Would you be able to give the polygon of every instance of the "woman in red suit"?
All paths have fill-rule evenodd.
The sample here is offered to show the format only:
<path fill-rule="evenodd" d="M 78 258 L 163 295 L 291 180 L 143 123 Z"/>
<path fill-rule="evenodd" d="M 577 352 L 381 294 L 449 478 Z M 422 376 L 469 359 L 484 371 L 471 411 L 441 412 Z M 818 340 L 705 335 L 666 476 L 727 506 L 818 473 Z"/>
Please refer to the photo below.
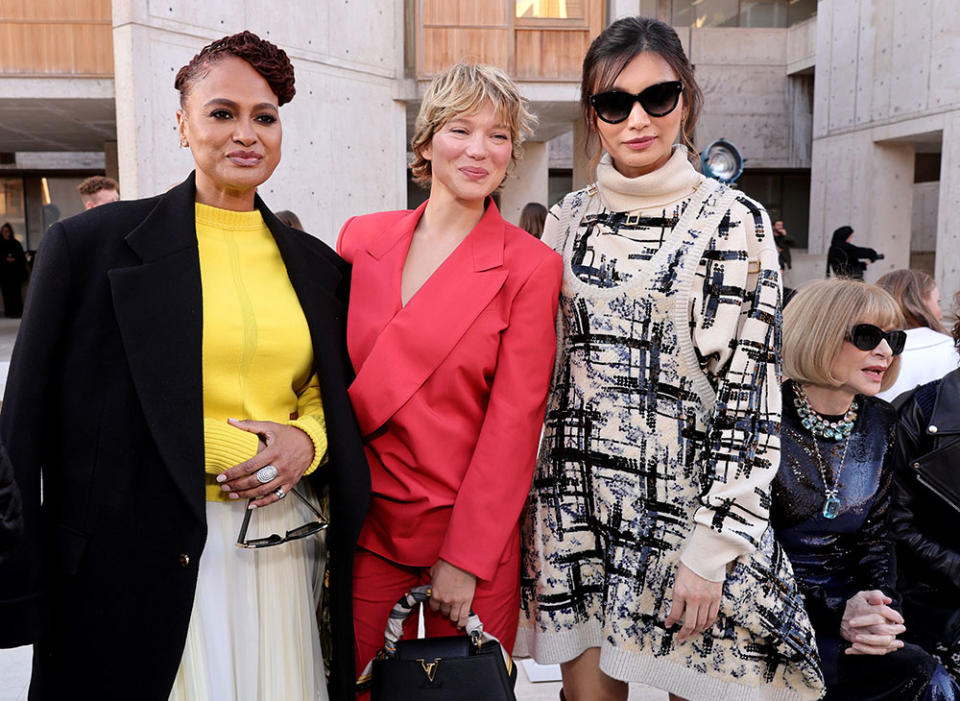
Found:
<path fill-rule="evenodd" d="M 412 143 L 414 176 L 430 187 L 430 199 L 416 210 L 379 213 L 348 220 L 340 234 L 338 251 L 353 266 L 348 325 L 348 351 L 357 376 L 349 391 L 364 439 L 372 480 L 372 501 L 361 535 L 354 570 L 354 603 L 358 672 L 381 647 L 389 610 L 404 592 L 419 584 L 432 583 L 432 599 L 425 617 L 427 636 L 451 635 L 465 623 L 471 607 L 508 651 L 512 649 L 518 624 L 520 555 L 518 522 L 531 482 L 555 350 L 555 317 L 563 262 L 555 252 L 501 217 L 490 195 L 500 187 L 532 119 L 515 85 L 501 71 L 487 66 L 458 64 L 436 78 L 424 97 Z"/>

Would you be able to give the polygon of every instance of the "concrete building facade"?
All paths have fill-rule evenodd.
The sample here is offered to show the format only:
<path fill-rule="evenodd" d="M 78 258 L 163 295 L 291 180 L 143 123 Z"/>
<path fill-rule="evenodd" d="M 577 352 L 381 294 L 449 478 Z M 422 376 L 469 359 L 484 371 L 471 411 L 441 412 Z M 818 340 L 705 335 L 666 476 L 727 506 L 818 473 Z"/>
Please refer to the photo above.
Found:
<path fill-rule="evenodd" d="M 889 270 L 905 267 L 923 267 L 935 274 L 943 299 L 949 300 L 960 288 L 960 221 L 952 208 L 960 204 L 960 4 L 952 0 L 881 0 L 867 1 L 821 0 L 818 7 L 812 162 L 810 253 L 825 253 L 832 230 L 841 224 L 851 224 L 857 233 L 855 240 L 885 253 L 887 258 L 868 267 L 868 281 Z M 936 173 L 918 179 L 920 165 L 933 162 Z"/>
<path fill-rule="evenodd" d="M 296 210 L 309 230 L 332 244 L 342 221 L 354 214 L 408 206 L 424 196 L 409 183 L 406 167 L 408 142 L 420 98 L 432 74 L 461 57 L 499 64 L 516 77 L 541 122 L 499 199 L 506 218 L 515 220 L 527 200 L 550 204 L 563 192 L 590 180 L 585 131 L 579 122 L 579 67 L 588 44 L 602 28 L 621 16 L 641 14 L 673 22 L 694 64 L 707 101 L 696 135 L 700 149 L 721 136 L 738 145 L 747 162 L 740 186 L 784 220 L 801 247 L 786 278 L 791 285 L 822 276 L 831 230 L 848 223 L 858 231 L 855 240 L 888 254 L 868 270 L 868 280 L 891 268 L 912 265 L 934 271 L 945 297 L 959 287 L 960 223 L 947 214 L 960 199 L 960 6 L 953 0 L 380 0 L 372 4 L 342 0 L 293 0 L 280 4 L 263 0 L 80 0 L 67 6 L 50 0 L 0 7 L 0 34 L 9 38 L 0 54 L 0 174 L 5 190 L 20 177 L 22 234 L 33 248 L 52 218 L 73 213 L 66 193 L 80 176 L 101 171 L 119 176 L 123 198 L 154 195 L 182 179 L 193 165 L 189 153 L 177 148 L 173 78 L 177 69 L 211 39 L 249 27 L 288 51 L 297 71 L 297 97 L 283 111 L 285 157 L 261 194 L 273 208 Z M 31 48 L 17 54 L 17 41 Z"/>
<path fill-rule="evenodd" d="M 286 49 L 296 70 L 296 97 L 280 110 L 284 128 L 283 157 L 277 171 L 261 189 L 261 195 L 271 208 L 295 210 L 308 230 L 332 243 L 342 223 L 357 212 L 398 208 L 404 205 L 406 139 L 403 103 L 394 98 L 404 71 L 404 6 L 402 0 L 379 0 L 374 3 L 324 2 L 291 2 L 280 5 L 260 0 L 209 0 L 201 4 L 185 0 L 113 0 L 113 13 L 119 174 L 125 197 L 142 197 L 159 193 L 182 180 L 192 167 L 190 152 L 179 149 L 174 115 L 179 105 L 173 82 L 176 71 L 211 40 L 249 28 Z"/>

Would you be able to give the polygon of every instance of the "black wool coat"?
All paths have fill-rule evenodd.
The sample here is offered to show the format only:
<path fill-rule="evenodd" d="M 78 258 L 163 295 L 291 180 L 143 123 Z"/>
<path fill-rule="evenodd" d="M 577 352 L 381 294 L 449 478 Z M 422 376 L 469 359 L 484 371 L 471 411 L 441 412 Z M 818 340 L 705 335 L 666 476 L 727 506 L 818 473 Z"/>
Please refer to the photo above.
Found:
<path fill-rule="evenodd" d="M 183 650 L 206 535 L 201 352 L 203 309 L 194 209 L 194 175 L 159 197 L 102 206 L 56 224 L 44 236 L 12 361 L 0 421 L 0 440 L 13 466 L 23 499 L 24 536 L 12 555 L 0 565 L 0 647 L 36 643 L 30 698 L 167 699 Z M 349 288 L 347 265 L 320 240 L 282 225 L 257 197 L 256 204 L 275 239 L 310 329 L 328 430 L 330 462 L 308 479 L 329 483 L 332 504 L 328 537 L 334 657 L 331 698 L 351 699 L 354 678 L 351 585 L 353 552 L 369 499 L 369 472 L 347 393 L 351 370 L 345 346 L 346 295 Z"/>
<path fill-rule="evenodd" d="M 22 508 L 20 495 L 14 477 L 13 467 L 5 453 L 0 445 L 0 563 L 4 560 L 8 554 L 15 546 L 22 530 Z"/>

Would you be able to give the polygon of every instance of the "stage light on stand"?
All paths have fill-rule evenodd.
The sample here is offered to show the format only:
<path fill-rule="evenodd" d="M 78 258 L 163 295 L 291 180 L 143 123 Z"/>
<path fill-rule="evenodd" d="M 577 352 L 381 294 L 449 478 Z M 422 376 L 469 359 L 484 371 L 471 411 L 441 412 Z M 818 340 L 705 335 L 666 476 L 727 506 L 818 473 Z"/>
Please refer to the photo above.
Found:
<path fill-rule="evenodd" d="M 721 138 L 711 143 L 702 153 L 702 165 L 704 174 L 726 184 L 732 184 L 742 175 L 744 160 L 736 146 L 727 140 Z"/>

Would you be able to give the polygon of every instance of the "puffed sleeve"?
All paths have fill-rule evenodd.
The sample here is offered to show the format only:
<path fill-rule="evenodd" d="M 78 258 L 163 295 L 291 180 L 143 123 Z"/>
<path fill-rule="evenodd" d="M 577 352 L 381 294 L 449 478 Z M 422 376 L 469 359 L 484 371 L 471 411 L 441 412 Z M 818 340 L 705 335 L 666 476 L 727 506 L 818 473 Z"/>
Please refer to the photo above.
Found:
<path fill-rule="evenodd" d="M 694 516 L 695 523 L 680 560 L 697 574 L 713 582 L 725 579 L 727 563 L 756 548 L 769 520 L 770 485 L 779 467 L 780 400 L 781 291 L 778 258 L 767 213 L 757 204 L 741 195 L 720 224 L 717 235 L 703 257 L 698 275 L 703 275 L 702 286 L 695 285 L 692 305 L 693 339 L 703 367 L 716 391 L 716 406 L 708 426 L 702 467 L 700 505 Z"/>
<path fill-rule="evenodd" d="M 518 521 L 532 481 L 556 347 L 555 318 L 559 297 L 562 262 L 557 254 L 548 252 L 525 282 L 512 303 L 508 328 L 503 332 L 494 379 L 485 416 L 474 453 L 458 492 L 444 541 L 439 552 L 440 558 L 483 579 L 491 579 L 511 535 L 517 531 Z"/>

